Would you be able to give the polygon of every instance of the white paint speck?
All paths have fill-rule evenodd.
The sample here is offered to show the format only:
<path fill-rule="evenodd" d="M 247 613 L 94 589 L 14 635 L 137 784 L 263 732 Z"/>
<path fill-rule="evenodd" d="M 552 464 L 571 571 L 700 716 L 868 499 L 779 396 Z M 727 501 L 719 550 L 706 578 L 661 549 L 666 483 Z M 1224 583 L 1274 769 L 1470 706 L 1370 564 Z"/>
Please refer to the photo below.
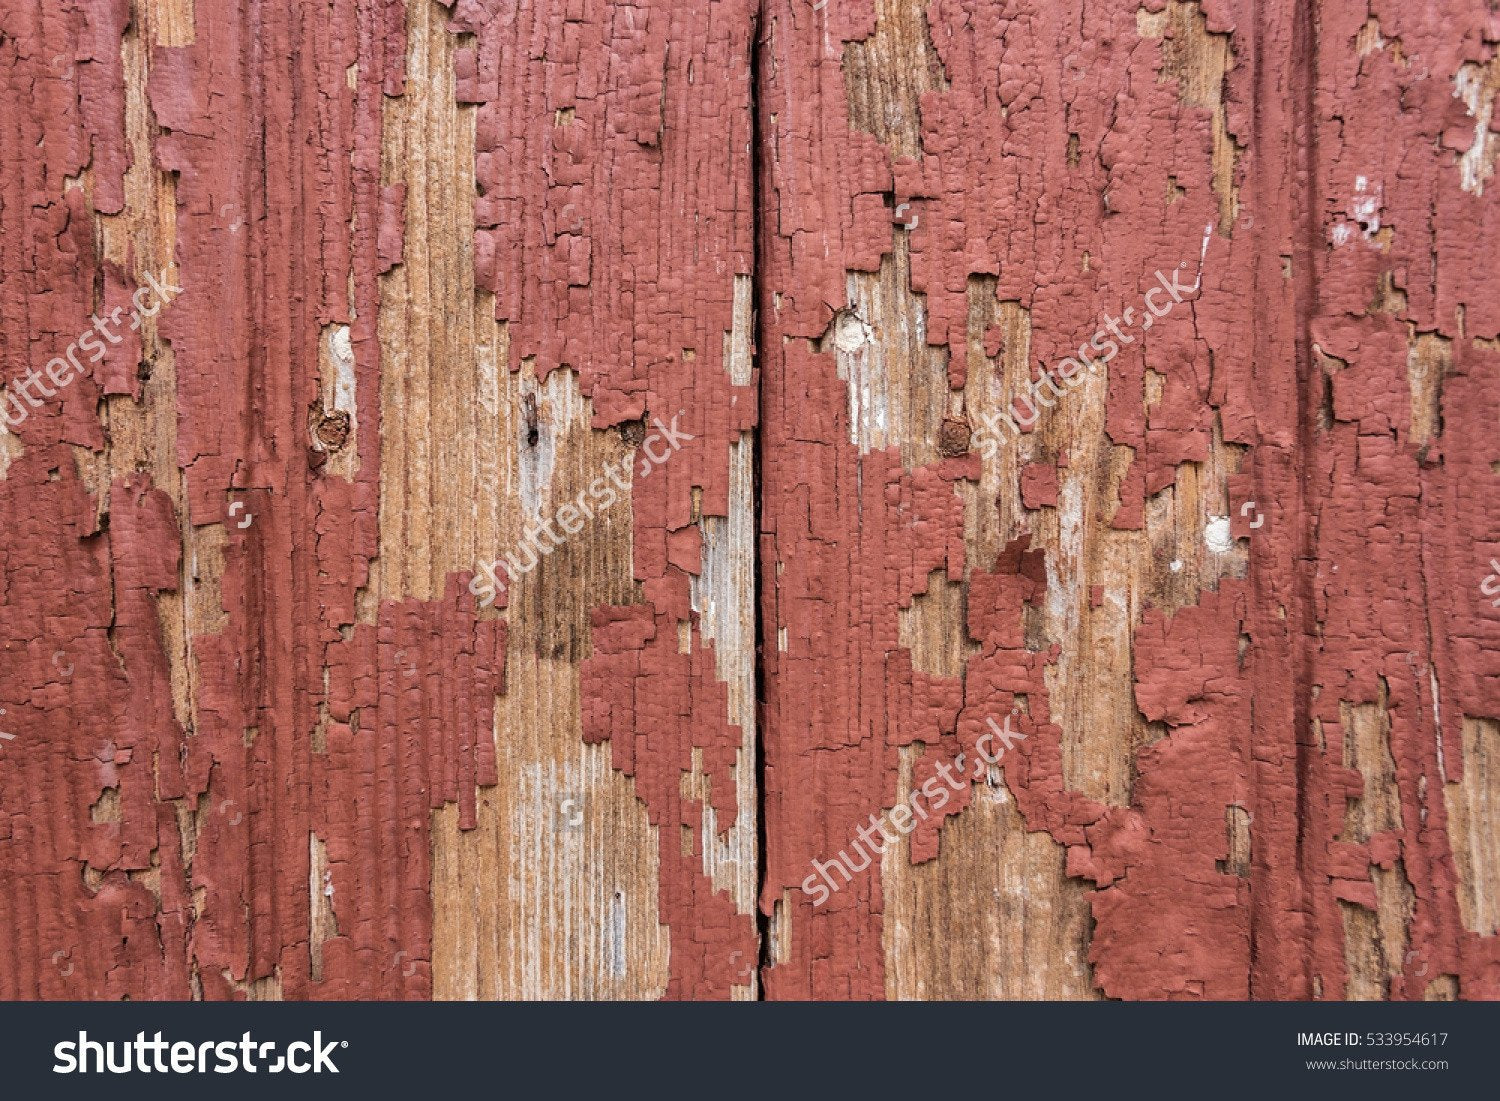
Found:
<path fill-rule="evenodd" d="M 844 312 L 839 316 L 834 335 L 834 342 L 839 351 L 846 353 L 855 353 L 874 338 L 868 326 L 853 312 Z"/>
<path fill-rule="evenodd" d="M 849 308 L 839 312 L 831 325 L 831 341 L 837 364 L 838 377 L 847 383 L 850 441 L 864 454 L 890 445 L 901 437 L 900 426 L 893 426 L 892 417 L 899 414 L 899 407 L 893 406 L 891 377 L 884 346 L 876 340 L 874 330 L 860 314 L 873 315 L 882 307 L 878 300 L 872 300 L 855 272 L 848 276 Z"/>
<path fill-rule="evenodd" d="M 1183 562 L 1179 559 L 1175 559 L 1169 563 L 1169 569 L 1174 573 L 1180 572 L 1183 568 Z"/>
<path fill-rule="evenodd" d="M 1234 547 L 1234 541 L 1231 531 L 1231 523 L 1229 517 L 1219 516 L 1212 516 L 1205 527 L 1204 534 L 1205 542 L 1210 551 L 1216 554 L 1226 553 Z"/>
<path fill-rule="evenodd" d="M 1379 189 L 1374 194 L 1360 194 L 1351 202 L 1351 216 L 1362 226 L 1365 239 L 1371 239 L 1378 233 L 1381 226 L 1379 214 L 1382 200 Z M 1361 193 L 1365 190 L 1360 188 Z"/>
<path fill-rule="evenodd" d="M 610 975 L 616 979 L 623 979 L 627 973 L 627 910 L 623 893 L 618 889 L 613 892 L 605 953 L 608 963 Z"/>
<path fill-rule="evenodd" d="M 329 358 L 335 372 L 334 399 L 334 410 L 349 414 L 352 431 L 356 412 L 356 384 L 355 361 L 350 330 L 348 325 L 333 325 L 329 331 Z"/>
<path fill-rule="evenodd" d="M 1464 102 L 1468 115 L 1475 120 L 1474 141 L 1459 159 L 1462 189 L 1477 195 L 1482 195 L 1485 181 L 1493 175 L 1496 146 L 1496 141 L 1489 132 L 1494 103 L 1494 96 L 1486 96 L 1485 66 L 1467 62 L 1460 66 L 1454 78 L 1455 87 L 1454 96 Z"/>

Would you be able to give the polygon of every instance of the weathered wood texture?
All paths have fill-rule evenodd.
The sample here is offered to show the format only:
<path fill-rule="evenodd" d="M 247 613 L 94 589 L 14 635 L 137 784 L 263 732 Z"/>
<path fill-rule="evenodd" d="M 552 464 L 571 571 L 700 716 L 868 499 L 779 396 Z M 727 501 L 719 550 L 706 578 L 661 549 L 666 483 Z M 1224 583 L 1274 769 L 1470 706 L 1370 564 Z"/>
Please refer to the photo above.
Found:
<path fill-rule="evenodd" d="M 378 0 L 208 4 L 197 0 L 0 0 L 0 913 L 0 998 L 1500 998 L 1500 617 L 1500 144 L 1500 13 L 1486 1 L 1015 0 Z"/>

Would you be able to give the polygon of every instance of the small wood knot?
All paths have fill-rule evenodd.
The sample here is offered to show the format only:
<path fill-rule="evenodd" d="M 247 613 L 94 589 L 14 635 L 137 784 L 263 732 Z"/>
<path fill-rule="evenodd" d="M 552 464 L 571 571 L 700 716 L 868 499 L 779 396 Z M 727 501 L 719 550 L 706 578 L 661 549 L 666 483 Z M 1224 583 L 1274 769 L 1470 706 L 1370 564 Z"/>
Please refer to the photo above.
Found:
<path fill-rule="evenodd" d="M 317 440 L 326 449 L 332 451 L 339 450 L 347 443 L 351 428 L 351 417 L 346 411 L 336 411 L 332 413 L 321 412 L 317 416 L 314 431 Z"/>
<path fill-rule="evenodd" d="M 951 458 L 961 456 L 968 453 L 972 429 L 969 421 L 961 418 L 943 418 L 939 435 L 939 451 L 945 457 Z"/>
<path fill-rule="evenodd" d="M 644 420 L 640 419 L 622 422 L 619 426 L 620 437 L 628 446 L 637 447 L 644 441 L 646 433 Z"/>

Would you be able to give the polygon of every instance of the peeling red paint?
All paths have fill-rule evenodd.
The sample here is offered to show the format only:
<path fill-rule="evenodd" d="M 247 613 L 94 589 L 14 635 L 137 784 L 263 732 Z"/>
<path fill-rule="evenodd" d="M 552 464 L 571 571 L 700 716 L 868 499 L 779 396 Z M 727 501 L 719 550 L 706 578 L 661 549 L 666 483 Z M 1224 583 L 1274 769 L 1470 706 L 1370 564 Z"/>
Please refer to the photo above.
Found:
<path fill-rule="evenodd" d="M 736 817 L 737 795 L 732 776 L 741 732 L 727 721 L 728 696 L 715 671 L 712 652 L 695 633 L 692 653 L 679 653 L 674 614 L 637 606 L 599 609 L 593 615 L 593 655 L 583 663 L 585 741 L 610 742 L 614 767 L 632 778 L 660 838 L 660 909 L 672 930 L 672 973 L 666 996 L 676 998 L 726 997 L 732 984 L 745 982 L 745 963 L 758 957 L 754 926 L 735 910 L 727 896 L 714 890 L 704 874 L 701 832 L 705 808 L 682 795 L 680 777 L 693 771 L 695 751 L 702 754 L 701 770 L 712 779 L 712 803 L 717 822 L 727 825 Z M 692 852 L 684 855 L 678 834 L 685 829 L 693 838 Z"/>
<path fill-rule="evenodd" d="M 930 0 L 924 22 L 941 85 L 912 96 L 917 155 L 895 154 L 850 106 L 846 51 L 877 34 L 879 4 L 453 1 L 454 97 L 475 119 L 473 274 L 507 329 L 510 370 L 575 370 L 599 430 L 679 415 L 690 441 L 632 482 L 634 604 L 597 606 L 580 678 L 584 741 L 605 743 L 659 835 L 659 919 L 671 931 L 669 997 L 727 997 L 755 969 L 768 997 L 882 998 L 891 948 L 879 861 L 815 908 L 800 884 L 871 818 L 899 802 L 904 755 L 915 787 L 976 756 L 989 723 L 1012 716 L 1023 735 L 998 766 L 1025 824 L 1066 851 L 1066 874 L 1089 885 L 1091 984 L 1117 998 L 1350 997 L 1349 914 L 1388 912 L 1392 880 L 1411 896 L 1382 996 L 1500 998 L 1500 936 L 1465 927 L 1447 790 L 1465 778 L 1464 723 L 1500 717 L 1500 615 L 1476 590 L 1500 544 L 1498 178 L 1489 173 L 1500 117 L 1491 83 L 1500 26 L 1483 0 L 1414 4 L 1147 0 L 1141 6 Z M 433 989 L 432 810 L 453 803 L 461 831 L 477 827 L 481 791 L 498 783 L 494 723 L 510 626 L 472 608 L 460 572 L 445 577 L 440 599 L 368 598 L 381 547 L 381 277 L 403 263 L 411 194 L 382 173 L 385 111 L 406 90 L 407 6 L 399 0 L 333 0 L 323 7 L 197 4 L 192 45 L 157 45 L 127 0 L 11 6 L 0 19 L 0 75 L 13 108 L 0 132 L 0 376 L 12 401 L 100 315 L 127 311 L 146 264 L 128 229 L 132 172 L 149 170 L 175 198 L 163 245 L 182 294 L 158 320 L 176 383 L 161 435 L 131 427 L 149 406 L 145 336 L 126 330 L 103 361 L 0 436 L 0 732 L 0 922 L 13 932 L 0 998 L 429 997 Z M 971 291 L 977 277 L 1027 316 L 1026 376 L 1039 381 L 1176 272 L 1194 289 L 1108 357 L 1100 454 L 1037 443 L 1009 478 L 1026 515 L 986 561 L 969 551 L 986 467 L 969 445 Z M 823 338 L 899 240 L 907 250 L 916 332 L 946 355 L 932 439 L 860 453 L 847 380 Z M 761 769 L 738 767 L 743 737 L 693 594 L 712 552 L 704 524 L 731 516 L 730 454 L 758 436 Z M 1097 611 L 1127 606 L 1130 701 L 1150 737 L 1132 746 L 1129 798 L 1109 804 L 1070 780 L 1069 752 L 1129 732 L 1072 729 L 1055 694 L 1064 648 L 1039 627 L 1051 600 Z M 308 436 L 325 330 L 348 325 L 356 379 L 353 476 L 334 475 Z M 705 870 L 705 823 L 728 829 L 750 784 L 764 819 L 759 928 Z M 958 677 L 923 670 L 900 633 L 937 576 L 962 590 Z M 1169 523 L 1249 554 L 1198 575 L 1161 534 L 1164 496 L 1189 476 L 1209 487 L 1223 466 L 1211 531 L 1186 512 Z M 1078 554 L 1041 537 L 1051 523 L 1149 546 L 1148 580 L 1082 575 Z M 1368 720 L 1390 760 L 1390 822 L 1350 831 L 1374 781 L 1356 751 Z M 976 790 L 966 784 L 912 831 L 910 860 L 939 861 Z M 150 165 L 133 164 L 125 41 L 147 58 Z M 756 284 L 755 371 L 727 351 L 742 280 Z M 999 325 L 975 337 L 991 359 L 1014 353 Z M 1083 421 L 1082 398 L 1068 391 L 1054 415 Z M 1087 475 L 1108 507 L 1070 495 Z"/>
<path fill-rule="evenodd" d="M 236 19 L 199 17 L 193 46 L 152 48 L 149 102 L 159 127 L 152 157 L 176 179 L 176 268 L 185 292 L 160 321 L 176 360 L 176 459 L 183 471 L 184 515 L 145 473 L 109 486 L 108 529 L 100 529 L 66 443 L 101 450 L 95 381 L 85 378 L 19 430 L 24 449 L 1 484 L 9 526 L 5 595 L 14 633 L 6 652 L 32 656 L 6 679 L 20 736 L 0 764 L 0 803 L 49 809 L 7 817 L 4 906 L 28 960 L 0 977 L 3 997 L 239 997 L 252 984 L 270 980 L 284 997 L 425 996 L 431 915 L 427 894 L 429 805 L 456 799 L 471 819 L 475 784 L 493 783 L 492 705 L 503 671 L 502 635 L 451 599 L 426 609 L 382 606 L 379 627 L 356 623 L 355 600 L 374 550 L 378 474 L 377 213 L 390 207 L 378 185 L 381 73 L 399 83 L 402 24 L 396 5 L 339 2 L 331 17 L 247 7 Z M 130 5 L 113 3 L 7 15 L 5 70 L 15 93 L 34 80 L 43 93 L 8 132 L 7 186 L 30 190 L 57 224 L 51 232 L 6 201 L 7 273 L 8 329 L 28 336 L 5 344 L 7 381 L 66 347 L 96 314 L 126 303 L 136 281 L 116 264 L 95 262 L 89 212 L 118 213 L 126 158 L 120 40 Z M 221 631 L 193 639 L 193 728 L 177 723 L 155 596 L 180 589 L 185 526 L 225 525 Z M 323 324 L 351 323 L 360 375 L 361 473 L 354 483 L 320 477 L 307 461 L 305 409 L 317 395 L 317 343 Z M 309 837 L 328 844 L 337 935 L 324 946 L 324 981 L 311 981 Z M 105 392 L 138 397 L 139 336 L 131 333 L 94 372 Z M 112 791 L 113 814 L 91 823 L 89 808 Z M 347 68 L 377 75 L 349 89 Z M 64 183 L 89 165 L 88 190 Z M 312 745 L 327 707 L 326 748 Z M 49 150 L 44 159 L 18 153 L 27 144 Z"/>
<path fill-rule="evenodd" d="M 668 2 L 623 6 L 592 0 L 569 6 L 458 0 L 452 26 L 475 37 L 457 59 L 458 99 L 477 104 L 476 284 L 495 293 L 496 316 L 509 324 L 512 369 L 533 356 L 539 378 L 565 365 L 578 371 L 598 428 L 683 414 L 679 428 L 694 437 L 662 465 L 647 464 L 640 448 L 630 500 L 634 515 L 633 566 L 647 604 L 594 611 L 593 656 L 583 664 L 581 690 L 585 740 L 611 739 L 615 767 L 633 777 L 661 843 L 660 915 L 672 935 L 670 997 L 727 997 L 757 956 L 754 921 L 713 890 L 701 862 L 702 807 L 684 806 L 678 789 L 695 747 L 702 749 L 721 831 L 735 819 L 734 751 L 741 741 L 689 599 L 690 579 L 701 571 L 702 537 L 692 506 L 696 489 L 703 518 L 729 515 L 729 448 L 757 422 L 755 384 L 735 385 L 725 358 L 726 336 L 734 327 L 735 278 L 752 271 L 749 81 L 753 4 L 733 2 L 708 13 Z M 693 623 L 691 656 L 678 654 L 678 623 Z M 680 855 L 679 826 L 694 831 L 694 858 Z"/>
<path fill-rule="evenodd" d="M 1240 149 L 1233 176 L 1244 216 L 1203 242 L 1201 293 L 1110 364 L 1106 432 L 1136 455 L 1119 487 L 1114 529 L 1142 529 L 1145 501 L 1171 483 L 1180 464 L 1205 461 L 1216 421 L 1225 440 L 1250 449 L 1231 485 L 1234 536 L 1252 541 L 1247 581 L 1224 581 L 1173 616 L 1147 610 L 1135 634 L 1136 702 L 1167 737 L 1140 752 L 1129 808 L 1105 808 L 1067 789 L 1041 671 L 1057 656 L 1022 645 L 1022 605 L 1042 601 L 1040 570 L 1017 573 L 1021 560 L 972 563 L 967 604 L 971 636 L 957 746 L 941 720 L 914 735 L 949 760 L 1024 694 L 1030 738 L 1003 767 L 1028 826 L 1068 845 L 1070 873 L 1094 880 L 1096 984 L 1113 997 L 1342 997 L 1344 932 L 1335 898 L 1372 898 L 1366 866 L 1390 865 L 1397 842 L 1417 897 L 1412 954 L 1391 996 L 1423 997 L 1421 975 L 1454 974 L 1463 996 L 1493 996 L 1494 940 L 1458 929 L 1442 800 L 1463 715 L 1493 715 L 1495 619 L 1472 597 L 1474 564 L 1486 559 L 1478 520 L 1495 515 L 1491 463 L 1477 418 L 1493 417 L 1494 391 L 1478 367 L 1493 360 L 1496 296 L 1483 285 L 1494 265 L 1494 205 L 1461 190 L 1452 149 L 1473 139 L 1451 80 L 1463 61 L 1484 64 L 1495 52 L 1495 25 L 1479 3 L 1387 11 L 1325 4 L 1306 17 L 1290 5 L 1204 4 L 1208 33 L 1228 35 L 1235 61 L 1223 78 L 1228 133 Z M 889 220 L 865 211 L 884 191 L 892 204 L 921 204 L 910 235 L 912 289 L 925 295 L 928 342 L 950 345 L 949 387 L 960 388 L 966 281 L 976 273 L 998 278 L 998 295 L 1031 311 L 1033 361 L 1050 366 L 1110 314 L 1151 287 L 1155 272 L 1198 261 L 1203 230 L 1220 202 L 1211 188 L 1209 112 L 1180 100 L 1158 43 L 1138 34 L 1136 11 L 932 2 L 928 27 L 949 86 L 920 98 L 922 157 L 891 160 L 869 135 L 849 130 L 839 66 L 844 43 L 871 36 L 872 5 L 770 5 L 764 110 L 770 134 L 764 310 L 768 656 L 785 629 L 787 652 L 767 657 L 769 908 L 811 860 L 834 854 L 869 811 L 892 805 L 893 764 L 864 732 L 873 722 L 858 699 L 863 670 L 902 659 L 889 629 L 916 586 L 889 588 L 890 563 L 902 553 L 883 535 L 870 512 L 811 498 L 801 471 L 815 469 L 835 487 L 854 466 L 878 483 L 886 458 L 853 456 L 831 362 L 801 353 L 841 302 L 846 271 L 871 271 L 888 244 Z M 767 977 L 775 995 L 881 996 L 881 897 L 874 886 L 815 912 L 794 894 L 792 958 Z M 1392 747 L 1408 826 L 1358 855 L 1333 840 L 1350 784 L 1338 757 L 1338 702 L 1374 700 L 1376 676 L 1392 685 Z M 1444 390 L 1444 437 L 1465 421 L 1463 457 L 1404 439 L 1409 407 L 1406 342 L 1412 331 L 1439 331 L 1455 341 L 1449 386 L 1465 390 L 1461 412 Z M 1394 246 L 1365 229 L 1344 249 L 1308 236 L 1332 233 L 1358 174 L 1389 177 L 1381 220 L 1394 228 Z M 1218 869 L 1227 856 L 1225 811 L 1246 808 L 1253 823 L 1249 881 Z M 1366 18 L 1378 19 L 1382 36 L 1401 40 L 1405 66 L 1353 49 Z M 1056 506 L 1055 469 L 1029 466 L 1020 475 L 1027 507 Z M 1383 274 L 1406 291 L 1404 308 L 1389 316 L 1366 311 Z M 1322 355 L 1343 360 L 1331 378 L 1332 423 L 1319 425 Z M 1149 412 L 1140 399 L 1147 364 L 1163 378 Z M 1310 743 L 1314 717 L 1333 725 L 1329 745 Z M 935 840 L 920 826 L 914 859 L 935 854 Z M 838 702 L 807 715 L 806 698 L 831 691 Z M 1314 141 L 1301 161 L 1288 144 L 1299 133 Z"/>

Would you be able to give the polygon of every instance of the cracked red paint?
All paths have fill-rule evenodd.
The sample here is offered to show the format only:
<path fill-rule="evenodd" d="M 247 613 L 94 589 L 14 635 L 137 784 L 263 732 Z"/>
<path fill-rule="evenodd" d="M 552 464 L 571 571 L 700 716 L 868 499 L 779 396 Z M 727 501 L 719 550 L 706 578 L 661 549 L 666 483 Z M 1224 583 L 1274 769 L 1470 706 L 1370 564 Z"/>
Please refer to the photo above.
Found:
<path fill-rule="evenodd" d="M 1233 535 L 1252 539 L 1249 577 L 1218 582 L 1171 616 L 1147 609 L 1134 630 L 1135 701 L 1166 737 L 1137 751 L 1131 805 L 1107 808 L 1068 789 L 1042 671 L 1058 654 L 1023 644 L 1023 604 L 1041 605 L 1042 568 L 1019 569 L 1055 547 L 970 565 L 967 616 L 981 652 L 967 658 L 957 744 L 936 715 L 914 734 L 949 761 L 1025 695 L 1029 738 L 1003 771 L 1028 824 L 1069 847 L 1068 872 L 1095 881 L 1094 983 L 1115 997 L 1343 997 L 1344 937 L 1336 897 L 1370 903 L 1368 865 L 1389 866 L 1398 843 L 1417 898 L 1409 928 L 1424 974 L 1453 974 L 1465 996 L 1493 996 L 1495 940 L 1459 929 L 1441 795 L 1464 717 L 1494 714 L 1495 668 L 1484 654 L 1497 622 L 1471 594 L 1481 519 L 1497 515 L 1488 439 L 1476 419 L 1494 415 L 1493 370 L 1496 296 L 1483 284 L 1494 264 L 1494 207 L 1461 190 L 1452 151 L 1474 140 L 1450 84 L 1460 64 L 1494 56 L 1495 24 L 1479 3 L 1387 12 L 1323 4 L 1304 27 L 1292 5 L 1204 4 L 1208 32 L 1228 35 L 1235 60 L 1222 79 L 1241 219 L 1208 242 L 1201 294 L 1110 363 L 1106 433 L 1133 456 L 1110 524 L 1140 530 L 1144 505 L 1188 464 L 1207 461 L 1216 423 L 1225 441 L 1248 449 L 1228 502 L 1259 501 L 1265 526 L 1235 518 Z M 829 359 L 803 354 L 842 302 L 845 271 L 873 271 L 891 233 L 882 205 L 921 202 L 921 224 L 910 233 L 912 289 L 925 295 L 927 341 L 950 347 L 949 387 L 962 388 L 967 280 L 984 273 L 1030 312 L 1032 362 L 1050 366 L 1096 323 L 1149 288 L 1153 272 L 1198 255 L 1202 226 L 1215 222 L 1212 115 L 1184 100 L 1133 9 L 1080 5 L 1070 10 L 932 0 L 926 20 L 949 86 L 920 96 L 921 158 L 892 161 L 871 136 L 849 129 L 839 66 L 844 44 L 873 34 L 873 6 L 770 4 L 765 115 L 769 132 L 765 293 L 765 570 L 768 908 L 812 860 L 834 854 L 868 812 L 893 805 L 895 764 L 871 735 L 885 713 L 862 700 L 865 672 L 902 659 L 891 633 L 897 611 L 920 586 L 887 581 L 904 552 L 873 513 L 809 495 L 804 470 L 842 487 L 847 467 L 880 484 L 884 455 L 856 456 L 843 426 L 844 393 Z M 794 893 L 790 958 L 767 977 L 774 995 L 882 995 L 881 891 L 871 885 L 815 911 Z M 1373 700 L 1377 676 L 1392 684 L 1392 745 L 1408 826 L 1358 854 L 1332 840 L 1350 787 L 1337 744 L 1338 702 Z M 1409 418 L 1406 341 L 1411 331 L 1439 331 L 1455 341 L 1449 385 L 1469 392 L 1442 427 L 1468 422 L 1461 456 L 1402 438 Z M 1321 240 L 1356 176 L 1396 170 L 1406 205 L 1394 206 L 1395 176 L 1381 193 L 1395 244 L 1359 234 L 1342 252 Z M 1355 36 L 1368 16 L 1402 44 L 1407 66 L 1354 54 Z M 1248 879 L 1223 870 L 1233 807 L 1253 821 Z M 1029 465 L 1019 475 L 1027 507 L 1057 506 L 1056 469 Z M 1390 316 L 1366 310 L 1386 272 L 1407 295 Z M 1329 423 L 1318 425 L 1322 356 L 1337 355 Z M 1393 997 L 1423 997 L 1413 966 L 1389 990 Z M 929 822 L 912 843 L 914 860 L 936 854 Z M 1163 378 L 1149 410 L 1141 398 L 1147 364 Z M 1285 74 L 1320 75 L 1299 101 Z M 1312 745 L 1312 719 L 1322 718 L 1329 745 Z M 954 512 L 928 538 L 962 531 Z M 809 714 L 805 699 L 828 693 L 832 703 Z M 1300 131 L 1316 143 L 1298 153 L 1287 144 Z"/>
<path fill-rule="evenodd" d="M 933 0 L 924 9 L 935 86 L 909 85 L 917 156 L 897 155 L 852 116 L 846 44 L 873 40 L 883 4 L 453 1 L 455 97 L 475 110 L 474 273 L 507 328 L 511 370 L 576 370 L 596 430 L 683 411 L 692 439 L 631 492 L 635 604 L 594 607 L 580 678 L 584 738 L 608 743 L 660 838 L 659 920 L 671 931 L 668 995 L 707 998 L 747 985 L 747 957 L 769 997 L 883 997 L 888 991 L 888 890 L 878 861 L 820 908 L 799 892 L 858 827 L 899 801 L 904 753 L 913 785 L 973 758 L 990 721 L 1014 715 L 1025 736 L 999 765 L 1027 829 L 1066 850 L 1066 874 L 1088 884 L 1095 989 L 1117 998 L 1344 998 L 1358 982 L 1394 998 L 1500 998 L 1500 934 L 1465 926 L 1449 789 L 1464 782 L 1466 723 L 1500 717 L 1500 614 L 1476 590 L 1500 549 L 1500 210 L 1479 103 L 1500 47 L 1500 22 L 1483 1 L 1143 4 Z M 171 350 L 171 401 L 151 389 L 141 332 L 0 438 L 0 922 L 14 931 L 0 998 L 428 997 L 433 991 L 432 810 L 456 803 L 459 829 L 474 828 L 482 789 L 496 785 L 493 703 L 504 690 L 508 624 L 480 616 L 455 572 L 440 597 L 366 599 L 379 560 L 383 276 L 403 262 L 410 205 L 421 198 L 382 174 L 384 114 L 406 88 L 407 5 L 197 6 L 192 45 L 157 45 L 126 0 L 11 6 L 0 25 L 0 70 L 13 109 L 0 129 L 0 368 L 9 395 L 102 315 L 128 305 L 147 260 L 171 263 L 183 292 L 155 336 Z M 972 285 L 1025 311 L 1031 379 L 1157 285 L 1157 272 L 1199 267 L 1200 286 L 1167 316 L 1121 340 L 1097 404 L 1070 390 L 1028 433 L 996 500 L 967 449 Z M 861 450 L 851 441 L 850 386 L 818 348 L 853 287 L 908 248 L 914 330 L 947 355 L 933 440 Z M 704 525 L 731 516 L 730 453 L 757 433 L 763 762 L 757 776 L 693 586 L 716 551 Z M 1058 618 L 1127 608 L 1124 678 L 1145 736 L 1129 745 L 1129 793 L 1111 802 L 1080 789 L 1073 759 L 1132 730 L 1078 730 Z M 332 474 L 307 434 L 323 332 L 348 325 L 356 393 L 353 475 Z M 705 834 L 752 784 L 764 819 L 759 929 L 705 871 Z M 934 575 L 961 589 L 960 675 L 937 675 L 900 642 Z M 146 257 L 128 183 L 142 169 L 170 196 L 169 256 Z M 757 370 L 733 377 L 736 280 L 754 278 Z M 914 828 L 909 856 L 941 862 L 968 786 Z M 132 46 L 148 69 L 148 166 L 127 124 Z M 1026 513 L 976 561 L 975 511 L 1016 496 Z M 1375 973 L 1349 962 L 1362 914 L 1381 917 Z M 1204 549 L 1205 520 L 1226 517 L 1246 560 Z M 1142 561 L 1101 567 L 1097 540 L 1138 537 Z M 1015 352 L 997 325 L 979 343 L 990 358 Z"/>

